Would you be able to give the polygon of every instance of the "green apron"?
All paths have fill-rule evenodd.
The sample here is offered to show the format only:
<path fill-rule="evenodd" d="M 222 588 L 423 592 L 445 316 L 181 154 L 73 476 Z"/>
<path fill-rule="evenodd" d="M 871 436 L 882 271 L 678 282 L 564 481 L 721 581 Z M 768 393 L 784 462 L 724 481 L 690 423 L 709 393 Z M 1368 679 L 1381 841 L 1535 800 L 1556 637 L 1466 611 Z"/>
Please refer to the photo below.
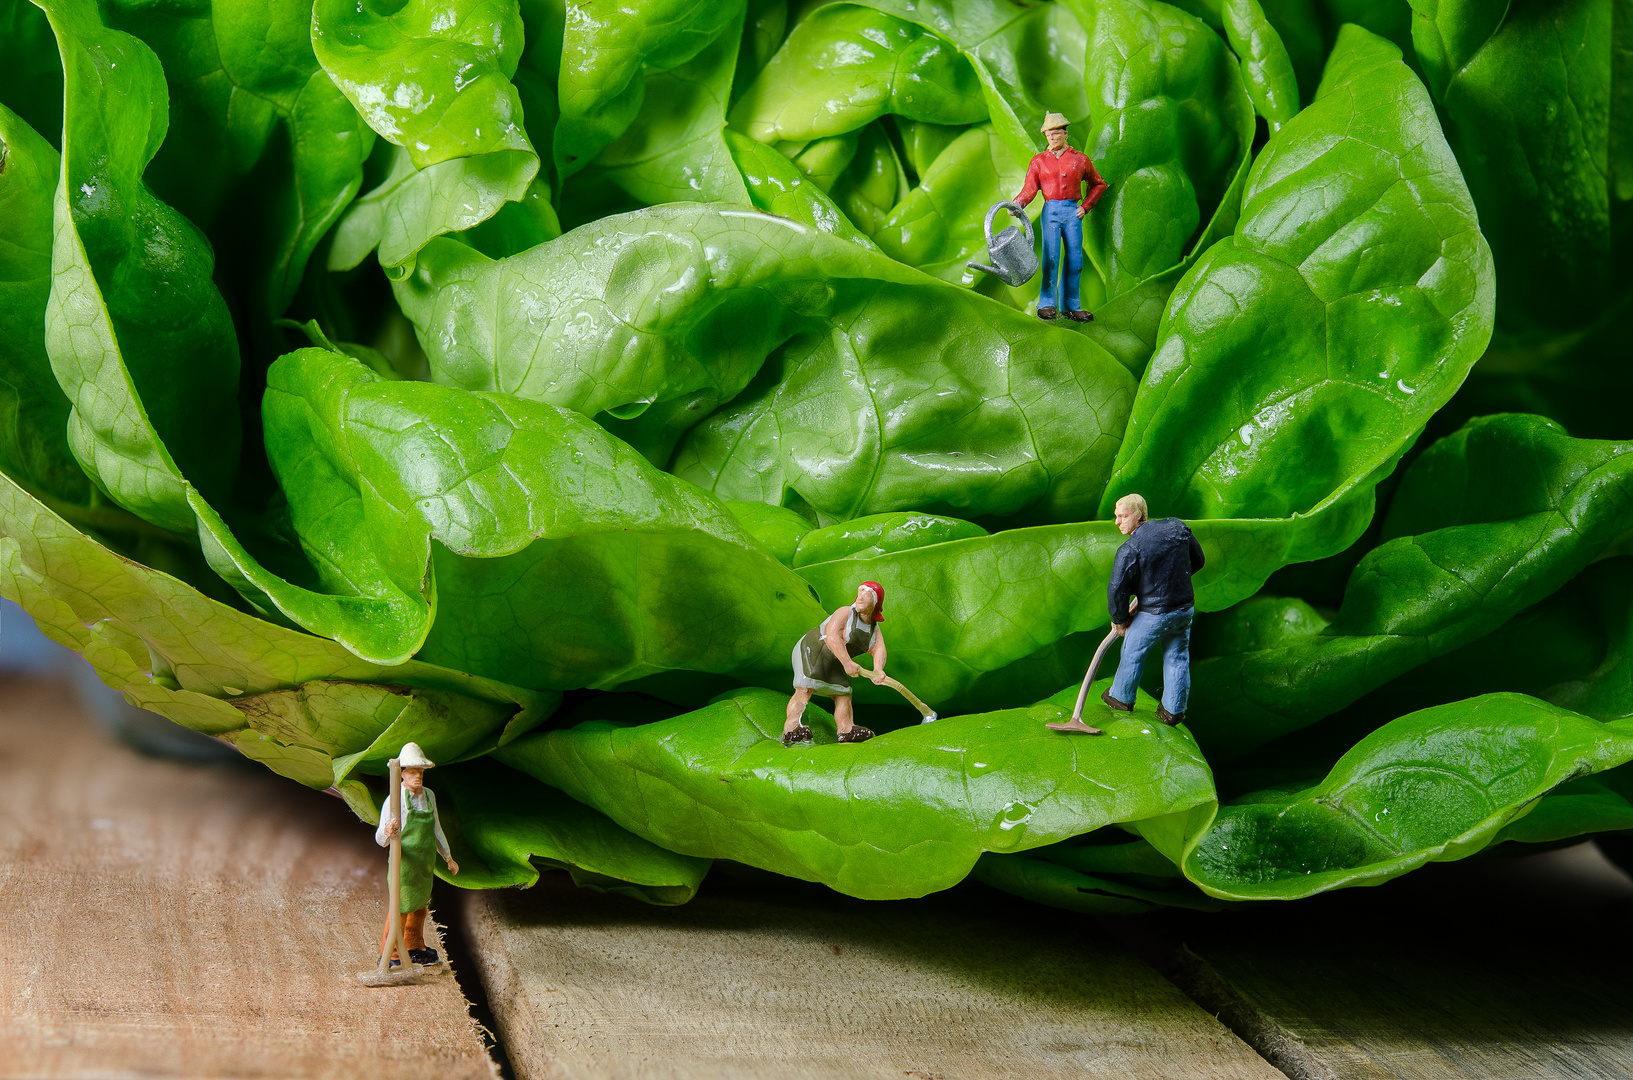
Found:
<path fill-rule="evenodd" d="M 432 890 L 434 861 L 438 854 L 435 835 L 435 816 L 430 810 L 415 809 L 410 802 L 401 832 L 402 856 L 400 867 L 401 880 L 399 909 L 403 913 L 410 913 L 428 905 Z"/>

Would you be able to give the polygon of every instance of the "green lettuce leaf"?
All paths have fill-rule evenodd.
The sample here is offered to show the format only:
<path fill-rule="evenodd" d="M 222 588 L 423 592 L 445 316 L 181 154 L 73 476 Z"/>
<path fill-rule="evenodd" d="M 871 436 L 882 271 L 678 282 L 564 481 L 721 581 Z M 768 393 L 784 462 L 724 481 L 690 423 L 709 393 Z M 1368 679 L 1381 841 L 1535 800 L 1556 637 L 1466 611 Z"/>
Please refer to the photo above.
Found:
<path fill-rule="evenodd" d="M 1241 60 L 1244 84 L 1258 114 L 1266 120 L 1270 132 L 1274 133 L 1299 111 L 1299 92 L 1291 59 L 1283 41 L 1258 0 L 1226 0 L 1221 5 L 1221 15 L 1230 46 Z"/>
<path fill-rule="evenodd" d="M 1231 761 L 1270 739 L 1313 723 L 1413 667 L 1482 637 L 1564 585 L 1633 523 L 1633 445 L 1570 439 L 1559 427 L 1537 417 L 1501 416 L 1478 420 L 1430 448 L 1407 470 L 1385 520 L 1381 545 L 1362 558 L 1350 579 L 1341 610 L 1329 626 L 1304 620 L 1273 635 L 1246 634 L 1225 645 L 1242 647 L 1195 663 L 1191 707 L 1196 735 L 1215 760 Z M 1253 620 L 1252 611 L 1232 621 Z"/>
<path fill-rule="evenodd" d="M 724 134 L 726 144 L 740 173 L 750 202 L 757 209 L 808 225 L 871 250 L 873 244 L 832 201 L 825 192 L 788 158 L 775 149 L 728 129 Z"/>
<path fill-rule="evenodd" d="M 737 164 L 723 137 L 728 99 L 740 47 L 741 21 L 726 21 L 715 40 L 686 63 L 647 74 L 640 112 L 618 138 L 601 149 L 595 160 L 595 178 L 609 180 L 641 203 L 651 204 L 675 201 L 717 201 L 748 203 L 749 196 Z"/>
<path fill-rule="evenodd" d="M 0 0 L 0 69 L 8 73 L 0 88 L 0 101 L 53 147 L 59 149 L 63 115 L 63 75 L 53 32 L 44 12 L 27 0 Z"/>
<path fill-rule="evenodd" d="M 823 6 L 794 26 L 782 46 L 734 106 L 731 124 L 762 143 L 790 142 L 799 144 L 856 131 L 886 114 L 937 124 L 962 125 L 988 119 L 983 89 L 968 61 L 941 36 L 905 17 L 872 8 L 842 3 Z"/>
<path fill-rule="evenodd" d="M 1139 820 L 1214 805 L 1211 774 L 1186 733 L 1157 723 L 1149 700 L 1136 713 L 1107 723 L 1107 736 L 1089 740 L 1048 731 L 1042 724 L 1065 717 L 1057 704 L 953 718 L 884 734 L 858 746 L 836 744 L 832 721 L 812 709 L 806 719 L 817 735 L 817 745 L 786 749 L 779 742 L 788 697 L 767 691 L 748 691 L 672 720 L 631 726 L 599 720 L 518 740 L 494 755 L 599 810 L 624 827 L 670 850 L 705 857 L 729 858 L 875 900 L 921 896 L 965 878 L 983 851 L 1014 851 L 1041 846 L 1115 822 Z"/>
<path fill-rule="evenodd" d="M 374 131 L 400 149 L 385 180 L 348 212 L 330 254 L 330 268 L 348 269 L 377 245 L 381 264 L 405 274 L 416 252 L 433 236 L 472 227 L 494 215 L 506 201 L 521 199 L 540 168 L 538 157 L 526 134 L 518 92 L 511 82 L 523 52 L 523 22 L 517 0 L 460 0 L 453 6 L 422 0 L 411 0 L 387 13 L 344 0 L 318 0 L 311 15 L 311 43 L 324 70 Z"/>
<path fill-rule="evenodd" d="M 860 581 L 874 579 L 885 586 L 890 603 L 890 669 L 929 703 L 945 711 L 991 707 L 1035 695 L 1039 687 L 1077 679 L 1098 641 L 1079 635 L 1109 624 L 1106 589 L 1115 554 L 1124 539 L 1112 521 L 1023 528 L 880 553 L 865 551 L 797 568 L 830 610 L 848 601 Z M 1255 520 L 1201 520 L 1188 522 L 1203 547 L 1207 563 L 1193 580 L 1199 611 L 1223 610 L 1255 594 L 1276 569 L 1338 544 L 1335 538 L 1359 533 L 1374 508 L 1369 500 L 1336 504 L 1311 519 Z M 866 684 L 858 688 L 858 700 L 882 700 L 885 692 Z"/>
<path fill-rule="evenodd" d="M 46 315 L 46 345 L 57 381 L 73 406 L 67 429 L 72 452 L 87 474 L 120 505 L 161 528 L 191 533 L 195 518 L 187 500 L 193 484 L 217 499 L 230 489 L 239 463 L 238 348 L 225 304 L 211 279 L 213 256 L 199 229 L 148 191 L 140 175 L 164 139 L 167 124 L 166 85 L 155 53 L 133 36 L 104 27 L 91 0 L 54 0 L 43 5 L 57 36 L 67 82 L 61 175 L 56 194 L 51 290 Z"/>
<path fill-rule="evenodd" d="M 1344 498 L 1367 498 L 1436 409 L 1450 398 L 1489 339 L 1492 322 L 1492 266 L 1458 167 L 1435 125 L 1427 95 L 1391 45 L 1359 28 L 1345 28 L 1314 102 L 1274 135 L 1252 167 L 1236 232 L 1209 250 L 1175 289 L 1101 509 L 1106 515 L 1121 494 L 1140 491 L 1156 513 L 1195 517 L 1310 516 Z M 1353 541 L 1359 530 L 1322 554 L 1336 553 Z"/>
<path fill-rule="evenodd" d="M 554 158 L 558 176 L 567 177 L 586 167 L 607 146 L 620 137 L 643 111 L 649 75 L 680 69 L 724 36 L 723 46 L 738 42 L 745 8 L 743 0 L 646 0 L 634 8 L 611 0 L 586 0 L 567 5 L 558 85 L 560 116 L 554 135 Z M 659 93 L 668 91 L 660 80 Z"/>
<path fill-rule="evenodd" d="M 8 223 L 8 238 L 0 247 L 0 469 L 40 493 L 63 503 L 82 504 L 90 498 L 91 485 L 70 453 L 66 432 L 71 405 L 56 382 L 45 343 L 45 312 L 50 292 L 53 207 L 60 165 L 59 154 L 19 116 L 0 103 L 0 219 Z"/>
<path fill-rule="evenodd" d="M 424 705 L 409 710 L 414 689 L 426 691 L 464 715 L 504 719 L 493 742 L 518 735 L 547 717 L 560 699 L 417 661 L 389 667 L 363 661 L 334 641 L 288 629 L 219 603 L 171 576 L 118 555 L 66 523 L 6 477 L 0 475 L 0 593 L 26 609 L 49 637 L 83 654 L 104 681 L 132 703 L 198 731 L 225 737 L 276 771 L 321 788 L 337 783 L 355 806 L 367 801 L 359 780 L 337 771 L 337 760 L 369 750 L 397 719 L 423 717 Z M 464 739 L 459 731 L 414 728 L 429 739 Z"/>
<path fill-rule="evenodd" d="M 1413 0 L 1413 37 L 1449 143 L 1459 158 L 1496 264 L 1499 325 L 1503 333 L 1527 337 L 1558 335 L 1590 325 L 1613 300 L 1627 297 L 1631 271 L 1625 210 L 1633 195 L 1633 168 L 1611 166 L 1610 144 L 1614 96 L 1627 91 L 1613 84 L 1613 21 L 1613 0 L 1495 4 L 1455 0 Z"/>
<path fill-rule="evenodd" d="M 1178 832 L 1149 837 L 1208 894 L 1229 899 L 1296 899 L 1337 888 L 1378 884 L 1430 862 L 1462 859 L 1501 839 L 1547 796 L 1569 781 L 1621 765 L 1633 758 L 1633 721 L 1602 723 L 1519 694 L 1495 694 L 1404 715 L 1361 741 L 1315 786 L 1298 791 L 1268 790 L 1224 804 L 1211 824 L 1182 843 Z"/>
<path fill-rule="evenodd" d="M 660 471 L 582 416 L 552 406 L 420 383 L 384 380 L 353 359 L 321 349 L 304 349 L 280 359 L 271 369 L 264 413 L 271 464 L 289 501 L 292 522 L 316 576 L 316 592 L 277 582 L 236 549 L 228 552 L 290 619 L 380 663 L 397 664 L 409 656 L 542 689 L 613 685 L 670 668 L 712 672 L 782 669 L 789 644 L 824 615 L 799 579 L 753 543 L 726 510 L 706 494 Z"/>
<path fill-rule="evenodd" d="M 725 498 L 805 506 L 824 524 L 904 509 L 972 517 L 1020 515 L 1032 521 L 1075 520 L 1091 515 L 1108 476 L 1130 399 L 1132 378 L 1122 365 L 1091 342 L 961 289 L 924 278 L 921 284 L 871 283 L 865 299 L 828 328 L 794 337 L 745 393 L 690 432 L 674 457 L 673 471 Z"/>
<path fill-rule="evenodd" d="M 361 187 L 363 165 L 375 137 L 318 63 L 311 44 L 311 0 L 159 6 L 118 0 L 103 7 L 110 26 L 136 36 L 155 50 L 167 77 L 172 121 L 168 136 L 143 176 L 157 195 L 210 233 L 232 276 L 256 295 L 256 316 L 267 320 L 281 314 L 291 301 L 316 246 Z"/>
<path fill-rule="evenodd" d="M 962 281 L 970 275 L 966 262 L 987 260 L 984 219 L 989 206 L 1013 196 L 998 177 L 996 136 L 990 125 L 981 125 L 965 131 L 943 149 L 920 173 L 920 183 L 892 207 L 872 238 L 887 255 L 947 281 Z M 996 220 L 994 230 L 1006 227 L 1005 220 Z"/>
<path fill-rule="evenodd" d="M 1024 852 L 984 854 L 970 876 L 994 888 L 1046 905 L 1087 914 L 1140 914 L 1163 906 L 1208 911 L 1222 910 L 1227 903 L 1205 894 L 1183 877 L 1178 868 L 1146 841 L 1129 837 L 1119 829 L 1106 830 Z"/>
<path fill-rule="evenodd" d="M 599 813 L 521 773 L 485 758 L 448 768 L 439 766 L 430 778 L 438 799 L 439 817 L 461 872 L 451 877 L 439 862 L 436 868 L 440 877 L 464 888 L 529 887 L 537 881 L 540 867 L 567 869 L 576 885 L 664 906 L 682 904 L 692 899 L 709 867 L 709 861 L 672 853 L 626 831 Z M 378 807 L 373 806 L 365 819 L 377 825 Z"/>
<path fill-rule="evenodd" d="M 1090 106 L 1083 76 L 1085 40 L 1083 27 L 1066 4 L 1019 5 L 1005 0 L 854 0 L 861 4 L 931 31 L 955 45 L 976 74 L 994 131 L 1007 151 L 997 163 L 1005 184 L 1017 190 L 1029 161 L 1042 147 L 1041 125 L 1047 112 L 1060 112 L 1074 122 L 1088 119 Z"/>
<path fill-rule="evenodd" d="M 1085 249 L 1102 280 L 1106 298 L 1116 297 L 1181 262 L 1186 253 L 1199 254 L 1234 226 L 1253 141 L 1253 109 L 1236 62 L 1222 40 L 1197 19 L 1156 0 L 1087 0 L 1077 5 L 1081 19 L 1091 27 L 1086 76 L 1094 107 L 1093 128 L 1084 145 L 1111 189 L 1085 221 Z"/>

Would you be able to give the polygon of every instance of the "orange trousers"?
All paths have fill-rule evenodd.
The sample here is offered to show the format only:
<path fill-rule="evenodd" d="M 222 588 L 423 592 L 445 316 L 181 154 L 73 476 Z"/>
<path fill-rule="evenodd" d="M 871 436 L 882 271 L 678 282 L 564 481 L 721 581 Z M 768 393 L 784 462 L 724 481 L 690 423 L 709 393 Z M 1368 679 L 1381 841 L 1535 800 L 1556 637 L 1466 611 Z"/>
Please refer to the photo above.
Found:
<path fill-rule="evenodd" d="M 428 907 L 423 907 L 403 915 L 403 944 L 407 950 L 419 950 L 425 948 L 424 937 L 424 926 L 428 911 Z M 388 917 L 383 930 L 380 950 L 383 955 L 388 947 L 391 934 L 391 922 Z M 401 959 L 394 950 L 391 955 L 391 959 Z"/>

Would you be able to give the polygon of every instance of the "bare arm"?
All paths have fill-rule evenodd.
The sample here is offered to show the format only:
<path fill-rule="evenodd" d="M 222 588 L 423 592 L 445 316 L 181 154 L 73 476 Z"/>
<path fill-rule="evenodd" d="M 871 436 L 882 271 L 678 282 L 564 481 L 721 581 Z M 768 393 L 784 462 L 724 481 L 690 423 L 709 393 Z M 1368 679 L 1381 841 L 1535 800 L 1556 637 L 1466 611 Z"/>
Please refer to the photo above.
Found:
<path fill-rule="evenodd" d="M 872 681 L 876 684 L 882 684 L 886 677 L 885 670 L 887 652 L 882 628 L 875 627 L 874 638 L 870 651 L 873 661 Z"/>
<path fill-rule="evenodd" d="M 433 824 L 435 841 L 439 853 L 444 859 L 449 868 L 451 874 L 458 875 L 458 865 L 451 855 L 451 850 L 441 825 L 434 793 L 427 788 L 426 792 L 428 805 L 433 816 Z"/>
<path fill-rule="evenodd" d="M 839 660 L 847 675 L 853 678 L 858 676 L 862 671 L 861 667 L 849 656 L 843 634 L 849 610 L 849 606 L 835 611 L 823 625 L 823 640 L 829 649 Z"/>

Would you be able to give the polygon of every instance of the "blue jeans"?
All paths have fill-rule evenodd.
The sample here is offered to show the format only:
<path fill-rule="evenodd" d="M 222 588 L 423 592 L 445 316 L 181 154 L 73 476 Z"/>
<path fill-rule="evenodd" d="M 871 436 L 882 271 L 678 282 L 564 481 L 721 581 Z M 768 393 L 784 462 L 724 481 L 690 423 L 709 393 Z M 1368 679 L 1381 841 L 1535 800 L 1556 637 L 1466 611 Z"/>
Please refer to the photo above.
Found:
<path fill-rule="evenodd" d="M 1083 264 L 1082 221 L 1077 217 L 1078 202 L 1071 200 L 1045 200 L 1041 216 L 1042 246 L 1042 281 L 1038 308 L 1055 307 L 1062 310 L 1080 310 L 1079 282 Z M 1065 260 L 1062 268 L 1060 257 L 1062 243 L 1065 248 Z M 1057 272 L 1061 280 L 1057 288 Z"/>
<path fill-rule="evenodd" d="M 1123 639 L 1120 663 L 1111 688 L 1111 695 L 1123 703 L 1134 704 L 1147 654 L 1161 642 L 1163 648 L 1162 706 L 1175 716 L 1185 712 L 1190 686 L 1190 633 L 1195 607 L 1159 614 L 1137 611 Z"/>

